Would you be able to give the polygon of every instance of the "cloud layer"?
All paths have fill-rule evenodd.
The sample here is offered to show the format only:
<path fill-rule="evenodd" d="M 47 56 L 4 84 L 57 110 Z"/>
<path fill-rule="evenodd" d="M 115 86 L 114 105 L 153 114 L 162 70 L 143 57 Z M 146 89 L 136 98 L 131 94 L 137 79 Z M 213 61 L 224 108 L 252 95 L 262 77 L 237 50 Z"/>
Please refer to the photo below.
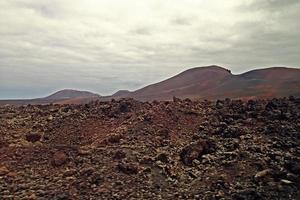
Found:
<path fill-rule="evenodd" d="M 0 98 L 26 98 L 42 96 L 59 89 L 66 88 L 86 89 L 104 94 L 110 94 L 120 89 L 135 89 L 171 76 L 181 71 L 191 67 L 213 64 L 219 64 L 229 68 L 235 73 L 240 73 L 255 68 L 270 66 L 300 66 L 300 39 L 299 35 L 300 25 L 300 0 L 226 0 L 226 4 L 223 0 L 123 0 L 2 0 L 0 4 Z"/>

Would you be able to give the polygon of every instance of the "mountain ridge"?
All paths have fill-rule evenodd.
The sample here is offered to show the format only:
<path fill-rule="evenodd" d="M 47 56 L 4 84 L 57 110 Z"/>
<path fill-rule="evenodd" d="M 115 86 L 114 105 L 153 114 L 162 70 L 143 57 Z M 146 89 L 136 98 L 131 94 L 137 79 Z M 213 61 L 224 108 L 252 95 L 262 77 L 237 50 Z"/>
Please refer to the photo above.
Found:
<path fill-rule="evenodd" d="M 43 98 L 46 99 L 68 99 L 73 98 L 90 97 L 100 97 L 100 95 L 98 94 L 87 91 L 84 91 L 72 89 L 62 89 L 64 90 L 60 90 L 46 97 Z"/>
<path fill-rule="evenodd" d="M 226 98 L 241 99 L 251 99 L 281 97 L 293 95 L 294 96 L 300 96 L 300 69 L 287 67 L 271 67 L 251 70 L 240 74 L 232 74 L 230 70 L 217 65 L 209 65 L 211 66 L 196 67 L 185 70 L 176 75 L 156 83 L 154 83 L 133 91 L 125 90 L 120 90 L 110 96 L 101 96 L 98 94 L 87 91 L 83 91 L 71 89 L 63 89 L 43 98 L 21 100 L 0 100 L 0 105 L 7 104 L 19 105 L 30 104 L 45 104 L 49 103 L 64 104 L 78 104 L 87 103 L 94 100 L 107 101 L 112 99 L 129 98 L 133 98 L 141 101 L 164 100 L 172 100 L 174 96 L 178 98 L 205 99 L 213 100 Z"/>
<path fill-rule="evenodd" d="M 153 100 L 171 100 L 173 96 L 181 98 L 204 99 L 213 99 L 230 97 L 228 98 L 242 98 L 246 99 L 251 98 L 272 98 L 270 97 L 293 95 L 299 96 L 300 87 L 296 85 L 300 85 L 300 70 L 295 68 L 281 67 L 273 67 L 253 70 L 239 74 L 232 74 L 230 70 L 216 65 L 211 66 L 191 68 L 163 81 L 149 85 L 145 87 L 132 92 L 126 97 L 131 97 L 142 101 Z M 173 88 L 165 87 L 170 84 Z M 287 92 L 283 91 L 288 88 L 289 88 Z M 297 83 L 288 83 L 293 81 Z M 251 89 L 248 91 L 243 91 L 243 90 Z M 181 86 L 180 83 L 184 83 Z"/>

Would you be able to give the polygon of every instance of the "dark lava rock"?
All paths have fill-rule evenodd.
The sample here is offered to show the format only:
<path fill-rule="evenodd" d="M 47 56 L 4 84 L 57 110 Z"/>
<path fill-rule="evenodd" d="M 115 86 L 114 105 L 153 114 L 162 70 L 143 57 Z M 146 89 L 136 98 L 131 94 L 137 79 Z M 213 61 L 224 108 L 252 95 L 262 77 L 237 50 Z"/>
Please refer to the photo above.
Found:
<path fill-rule="evenodd" d="M 60 151 L 56 152 L 55 152 L 52 158 L 52 161 L 51 162 L 53 166 L 60 166 L 66 163 L 68 158 L 68 157 L 64 152 Z"/>
<path fill-rule="evenodd" d="M 139 162 L 142 164 L 152 164 L 154 162 L 153 158 L 152 158 L 148 156 L 144 156 Z"/>
<path fill-rule="evenodd" d="M 217 100 L 216 103 L 216 108 L 218 109 L 222 109 L 224 105 L 222 101 L 221 100 Z"/>
<path fill-rule="evenodd" d="M 169 162 L 169 158 L 167 154 L 165 153 L 160 153 L 156 158 L 156 160 L 158 160 L 165 163 Z"/>
<path fill-rule="evenodd" d="M 115 159 L 122 159 L 126 157 L 126 153 L 124 151 L 120 150 L 119 150 L 117 151 L 116 151 L 113 157 Z"/>
<path fill-rule="evenodd" d="M 123 113 L 128 112 L 130 112 L 132 104 L 128 101 L 121 101 L 119 105 L 119 111 Z"/>
<path fill-rule="evenodd" d="M 181 161 L 186 165 L 191 166 L 194 159 L 199 159 L 201 156 L 210 152 L 211 145 L 209 144 L 207 140 L 199 140 L 196 142 L 194 142 L 188 145 L 183 148 L 180 154 Z"/>
<path fill-rule="evenodd" d="M 27 135 L 25 136 L 27 141 L 30 142 L 34 143 L 35 142 L 39 141 L 41 139 L 41 135 L 37 133 L 27 133 L 29 134 L 25 134 Z"/>
<path fill-rule="evenodd" d="M 91 181 L 89 181 L 93 184 L 97 185 L 97 186 L 102 184 L 104 180 L 102 176 L 103 175 L 98 172 L 94 172 L 91 176 Z"/>
<path fill-rule="evenodd" d="M 119 143 L 122 138 L 122 135 L 118 134 L 112 134 L 112 136 L 111 134 L 107 140 L 109 143 Z"/>
<path fill-rule="evenodd" d="M 9 171 L 6 166 L 2 166 L 1 168 L 0 166 L 0 176 L 7 175 L 5 174 L 9 173 Z"/>
<path fill-rule="evenodd" d="M 249 188 L 241 190 L 234 194 L 233 194 L 232 198 L 235 200 L 255 200 L 262 199 L 261 195 L 259 194 L 255 188 Z"/>
<path fill-rule="evenodd" d="M 164 139 L 168 139 L 170 137 L 169 130 L 167 129 L 162 129 L 158 131 L 158 135 L 162 137 Z"/>
<path fill-rule="evenodd" d="M 137 174 L 139 171 L 139 169 L 137 165 L 136 164 L 126 163 L 121 163 L 117 164 L 117 169 L 122 172 L 129 175 L 130 174 Z"/>
<path fill-rule="evenodd" d="M 282 98 L 270 100 L 222 100 L 217 102 L 197 100 L 185 100 L 146 102 L 124 99 L 109 102 L 97 101 L 83 105 L 37 105 L 17 107 L 13 106 L 0 106 L 0 199 L 152 199 L 264 199 L 300 199 L 300 99 L 296 97 L 294 99 Z M 26 133 L 41 133 L 42 138 L 25 140 Z M 28 145 L 28 141 L 40 141 L 37 145 Z M 46 119 L 51 115 L 53 120 Z"/>
<path fill-rule="evenodd" d="M 265 108 L 267 111 L 271 111 L 278 108 L 278 100 L 276 99 L 274 99 L 272 100 L 266 104 Z"/>
<path fill-rule="evenodd" d="M 232 126 L 228 126 L 223 132 L 222 135 L 227 138 L 235 138 L 239 136 L 240 134 L 241 136 L 241 131 L 239 127 Z"/>
<path fill-rule="evenodd" d="M 173 102 L 177 103 L 182 101 L 180 100 L 182 99 L 176 98 L 178 97 L 173 96 Z"/>
<path fill-rule="evenodd" d="M 85 175 L 90 176 L 88 175 L 94 174 L 92 173 L 96 170 L 92 167 L 86 167 L 82 169 L 81 168 L 80 173 L 81 175 Z"/>

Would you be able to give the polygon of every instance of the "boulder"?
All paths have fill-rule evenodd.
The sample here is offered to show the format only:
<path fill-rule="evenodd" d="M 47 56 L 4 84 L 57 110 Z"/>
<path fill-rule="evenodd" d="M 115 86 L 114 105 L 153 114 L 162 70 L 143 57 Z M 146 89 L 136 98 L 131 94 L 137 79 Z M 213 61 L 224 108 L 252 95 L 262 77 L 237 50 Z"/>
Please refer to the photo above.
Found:
<path fill-rule="evenodd" d="M 210 152 L 211 150 L 211 146 L 207 140 L 203 140 L 201 139 L 197 141 L 189 144 L 185 146 L 182 150 L 180 154 L 181 161 L 186 165 L 191 166 L 193 162 L 194 159 L 198 159 L 202 157 L 201 156 Z"/>
<path fill-rule="evenodd" d="M 0 176 L 2 176 L 8 174 L 9 172 L 8 168 L 6 166 L 2 166 L 1 168 L 0 166 Z"/>
<path fill-rule="evenodd" d="M 125 152 L 121 150 L 117 150 L 114 155 L 113 158 L 116 159 L 122 159 L 126 157 L 126 153 Z"/>
<path fill-rule="evenodd" d="M 68 158 L 68 156 L 66 155 L 67 154 L 61 151 L 59 151 L 54 153 L 52 158 L 52 162 L 51 162 L 53 166 L 60 166 L 66 163 Z"/>
<path fill-rule="evenodd" d="M 139 171 L 138 166 L 136 164 L 126 163 L 120 163 L 118 164 L 117 165 L 117 169 L 122 172 L 129 175 L 130 174 L 137 174 Z"/>
<path fill-rule="evenodd" d="M 41 139 L 41 135 L 38 133 L 27 133 L 29 134 L 25 134 L 27 135 L 25 136 L 27 141 L 30 142 L 34 143 L 35 142 L 39 141 Z"/>

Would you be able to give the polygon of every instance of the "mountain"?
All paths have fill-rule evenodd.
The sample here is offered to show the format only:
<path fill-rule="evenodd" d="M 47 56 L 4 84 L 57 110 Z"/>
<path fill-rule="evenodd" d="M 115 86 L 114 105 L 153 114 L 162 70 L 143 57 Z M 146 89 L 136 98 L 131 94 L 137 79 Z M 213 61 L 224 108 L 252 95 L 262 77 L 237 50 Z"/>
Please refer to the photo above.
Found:
<path fill-rule="evenodd" d="M 68 89 L 64 89 L 54 93 L 48 96 L 43 98 L 29 99 L 6 100 L 0 100 L 0 105 L 4 105 L 8 104 L 13 105 L 17 105 L 36 104 L 48 104 L 52 103 L 57 104 L 78 104 L 87 103 L 93 100 L 96 100 L 100 98 L 100 95 L 91 92 Z"/>
<path fill-rule="evenodd" d="M 127 90 L 121 90 L 110 96 L 101 96 L 97 94 L 86 91 L 81 91 L 68 89 L 62 90 L 43 98 L 24 100 L 0 100 L 0 105 L 11 104 L 17 105 L 34 104 L 47 104 L 51 103 L 60 104 L 78 104 L 87 103 L 94 100 L 110 101 L 111 99 L 132 98 L 143 101 L 160 100 L 171 100 L 174 96 L 179 98 L 202 99 L 214 100 L 227 98 L 242 99 L 263 99 L 268 98 L 290 96 L 300 97 L 300 69 L 281 67 L 276 67 L 254 70 L 244 73 L 235 75 L 229 70 L 219 66 L 213 65 L 212 66 L 198 67 L 187 70 L 175 76 L 162 81 L 131 92 Z"/>
<path fill-rule="evenodd" d="M 267 98 L 289 96 L 289 95 L 300 96 L 300 69 L 281 67 L 276 67 L 254 70 L 241 74 L 235 75 L 231 73 L 231 71 L 219 66 L 214 65 L 210 66 L 193 68 L 185 71 L 175 76 L 161 82 L 153 84 L 132 92 L 127 93 L 125 97 L 131 97 L 142 101 L 155 100 L 171 100 L 175 96 L 181 98 L 204 99 L 233 98 L 251 99 L 252 98 Z M 114 98 L 122 98 L 124 95 L 117 96 L 115 93 Z"/>
<path fill-rule="evenodd" d="M 113 97 L 126 97 L 130 95 L 132 93 L 128 90 L 120 90 L 118 91 L 111 96 Z"/>
<path fill-rule="evenodd" d="M 44 98 L 44 99 L 49 100 L 63 100 L 77 98 L 91 98 L 100 97 L 100 95 L 86 91 L 81 91 L 69 89 L 63 89 L 65 90 L 61 90 Z"/>

